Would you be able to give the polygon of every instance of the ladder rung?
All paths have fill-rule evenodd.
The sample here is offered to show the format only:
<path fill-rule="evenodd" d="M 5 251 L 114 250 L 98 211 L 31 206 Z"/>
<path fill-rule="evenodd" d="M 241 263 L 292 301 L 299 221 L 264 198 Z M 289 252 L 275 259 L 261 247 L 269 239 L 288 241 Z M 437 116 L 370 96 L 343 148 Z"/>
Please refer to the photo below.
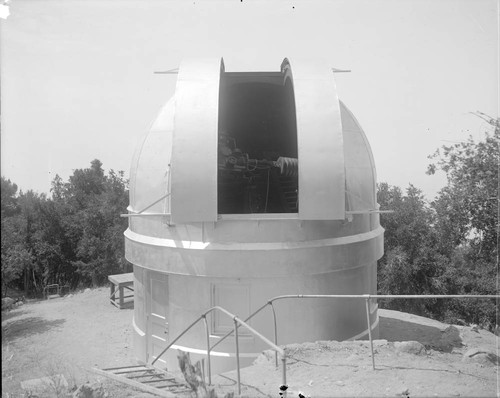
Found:
<path fill-rule="evenodd" d="M 118 375 L 119 374 L 137 373 L 138 372 L 151 372 L 151 370 L 145 369 L 137 369 L 133 370 L 128 370 L 124 371 L 114 372 L 113 373 Z"/>
<path fill-rule="evenodd" d="M 102 370 L 107 371 L 121 369 L 125 369 L 136 368 L 141 367 L 147 369 L 144 365 L 132 365 L 128 366 L 116 367 L 109 368 L 105 368 Z"/>
<path fill-rule="evenodd" d="M 157 379 L 155 380 L 151 380 L 141 381 L 139 382 L 146 384 L 144 383 L 149 383 L 162 382 L 169 381 L 166 379 Z"/>

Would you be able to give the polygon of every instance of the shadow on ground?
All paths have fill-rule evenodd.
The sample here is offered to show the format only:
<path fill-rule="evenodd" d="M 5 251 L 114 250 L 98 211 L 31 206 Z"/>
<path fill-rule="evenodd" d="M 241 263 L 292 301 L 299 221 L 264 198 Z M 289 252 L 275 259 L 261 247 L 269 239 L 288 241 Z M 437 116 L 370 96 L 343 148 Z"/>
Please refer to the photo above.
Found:
<path fill-rule="evenodd" d="M 41 317 L 30 317 L 16 320 L 2 324 L 2 342 L 11 342 L 19 338 L 30 336 L 35 334 L 39 334 L 60 326 L 66 321 L 64 319 L 48 320 Z"/>
<path fill-rule="evenodd" d="M 452 325 L 444 330 L 434 327 L 387 317 L 380 316 L 379 331 L 380 339 L 385 339 L 391 342 L 398 341 L 417 341 L 427 348 L 450 353 L 454 347 L 462 347 L 463 345 L 459 330 Z"/>
<path fill-rule="evenodd" d="M 26 310 L 22 309 L 13 309 L 15 310 L 6 311 L 2 311 L 1 314 L 1 321 L 2 323 L 14 317 L 24 315 L 26 312 Z"/>

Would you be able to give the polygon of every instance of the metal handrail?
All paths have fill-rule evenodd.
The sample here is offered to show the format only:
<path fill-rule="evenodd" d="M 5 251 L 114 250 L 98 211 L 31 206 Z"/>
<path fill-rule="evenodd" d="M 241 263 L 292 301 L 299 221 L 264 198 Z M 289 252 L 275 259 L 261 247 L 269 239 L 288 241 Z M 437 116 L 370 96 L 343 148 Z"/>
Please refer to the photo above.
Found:
<path fill-rule="evenodd" d="M 283 373 L 282 374 L 282 384 L 286 384 L 286 351 L 276 345 L 250 326 L 247 323 L 225 309 L 219 306 L 214 306 L 207 310 L 193 322 L 178 336 L 151 362 L 151 366 L 170 348 L 185 334 L 202 319 L 204 320 L 207 337 L 207 362 L 209 378 L 209 386 L 211 383 L 211 375 L 210 352 L 213 348 L 210 345 L 208 324 L 205 317 L 210 313 L 216 311 L 220 311 L 233 319 L 234 324 L 235 342 L 236 354 L 237 376 L 238 394 L 241 394 L 240 371 L 239 354 L 238 331 L 238 326 L 244 326 L 251 332 L 274 350 L 275 352 L 280 354 L 282 358 Z"/>
<path fill-rule="evenodd" d="M 247 322 L 269 305 L 271 306 L 273 314 L 274 324 L 274 344 L 278 346 L 277 335 L 277 326 L 276 315 L 273 303 L 278 300 L 294 298 L 353 298 L 357 299 L 360 298 L 367 300 L 367 311 L 368 333 L 371 347 L 372 357 L 372 366 L 375 370 L 375 365 L 373 351 L 373 344 L 371 336 L 371 326 L 369 320 L 369 312 L 368 303 L 371 298 L 380 299 L 387 299 L 391 298 L 398 299 L 419 299 L 442 298 L 493 298 L 500 299 L 500 295 L 382 295 L 374 294 L 352 295 L 305 295 L 299 294 L 297 295 L 287 295 L 277 296 L 270 299 L 246 318 L 244 322 Z M 212 347 L 212 350 L 214 348 L 228 337 L 233 334 L 232 330 L 218 340 Z M 276 366 L 278 366 L 277 354 L 275 358 Z"/>
<path fill-rule="evenodd" d="M 372 325 L 370 321 L 369 303 L 369 299 L 428 299 L 432 298 L 439 299 L 465 298 L 486 299 L 495 299 L 500 300 L 500 295 L 383 295 L 373 294 L 351 295 L 308 295 L 298 294 L 296 295 L 285 295 L 273 297 L 247 317 L 244 321 L 239 318 L 222 307 L 216 306 L 209 309 L 202 314 L 192 323 L 178 336 L 152 361 L 151 366 L 187 332 L 201 320 L 204 319 L 207 342 L 207 358 L 209 385 L 211 384 L 211 374 L 210 351 L 228 337 L 234 333 L 235 337 L 237 366 L 237 375 L 238 393 L 241 394 L 239 358 L 238 329 L 240 325 L 244 326 L 267 344 L 273 348 L 276 354 L 276 366 L 278 366 L 277 353 L 281 354 L 283 367 L 282 384 L 286 386 L 286 354 L 285 350 L 279 347 L 277 341 L 277 328 L 276 313 L 273 304 L 276 301 L 286 299 L 305 299 L 310 298 L 312 299 L 335 298 L 365 299 L 365 305 L 369 339 L 371 351 L 372 367 L 375 371 L 375 359 L 373 347 L 373 341 L 371 333 Z M 234 329 L 229 332 L 218 340 L 212 347 L 210 347 L 209 330 L 206 316 L 210 313 L 217 310 L 221 311 L 233 319 L 234 323 Z M 271 306 L 274 322 L 274 343 L 270 341 L 246 323 L 252 318 L 268 306 Z"/>

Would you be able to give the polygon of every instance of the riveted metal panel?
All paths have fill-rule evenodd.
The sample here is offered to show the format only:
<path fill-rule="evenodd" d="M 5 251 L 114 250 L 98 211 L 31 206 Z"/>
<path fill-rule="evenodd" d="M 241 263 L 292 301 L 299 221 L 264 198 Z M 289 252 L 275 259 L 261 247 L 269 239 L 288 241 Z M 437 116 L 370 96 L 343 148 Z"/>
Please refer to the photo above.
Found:
<path fill-rule="evenodd" d="M 170 212 L 169 205 L 170 201 L 168 197 L 161 201 L 150 207 L 151 204 L 155 202 L 169 192 L 169 166 L 171 158 L 171 148 L 173 129 L 173 121 L 175 110 L 175 106 L 174 99 L 170 99 L 163 107 L 158 116 L 147 133 L 143 137 L 135 152 L 130 173 L 130 206 L 129 210 L 133 212 L 138 212 L 147 207 L 147 212 Z M 135 222 L 130 220 L 131 224 Z"/>
<path fill-rule="evenodd" d="M 345 105 L 341 102 L 341 111 L 344 140 L 346 183 L 346 189 L 348 204 L 347 206 L 349 211 L 376 210 L 376 173 L 375 166 L 370 146 L 362 129 L 358 122 L 354 116 Z"/>
<path fill-rule="evenodd" d="M 283 65 L 286 73 L 291 73 L 293 82 L 296 110 L 299 169 L 299 218 L 313 220 L 337 220 L 345 218 L 345 184 L 343 138 L 339 103 L 332 71 L 327 65 L 302 61 L 294 61 L 289 64 L 286 59 Z"/>
<path fill-rule="evenodd" d="M 221 59 L 192 60 L 188 59 L 182 62 L 179 72 L 175 95 L 176 101 L 176 110 L 174 122 L 171 169 L 171 210 L 173 222 L 178 223 L 209 221 L 217 221 L 217 156 L 218 110 L 220 76 L 223 69 L 223 63 Z"/>

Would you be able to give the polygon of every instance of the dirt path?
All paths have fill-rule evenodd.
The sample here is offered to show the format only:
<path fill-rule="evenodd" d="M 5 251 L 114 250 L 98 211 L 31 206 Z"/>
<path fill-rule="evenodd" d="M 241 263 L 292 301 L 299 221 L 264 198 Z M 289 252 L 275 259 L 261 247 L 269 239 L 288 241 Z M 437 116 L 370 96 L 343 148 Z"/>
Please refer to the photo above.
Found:
<path fill-rule="evenodd" d="M 2 312 L 2 392 L 20 392 L 20 382 L 24 380 L 51 376 L 55 374 L 63 374 L 70 385 L 74 384 L 78 385 L 90 380 L 97 380 L 96 376 L 88 370 L 94 367 L 109 367 L 116 365 L 135 363 L 131 348 L 131 329 L 133 310 L 129 309 L 119 310 L 110 304 L 108 298 L 109 290 L 105 288 L 84 291 L 67 297 L 28 303 L 7 313 Z"/>
<path fill-rule="evenodd" d="M 399 396 L 454 397 L 458 396 L 495 397 L 498 393 L 499 366 L 491 362 L 498 353 L 498 338 L 489 332 L 459 326 L 453 327 L 429 319 L 394 311 L 380 310 L 380 340 L 376 342 L 376 370 L 372 371 L 369 342 L 322 342 L 287 346 L 291 357 L 287 366 L 288 397 L 298 397 L 299 390 L 312 397 L 349 396 Z M 88 370 L 94 367 L 109 367 L 135 363 L 132 352 L 132 309 L 119 310 L 108 303 L 108 289 L 100 288 L 79 293 L 69 297 L 45 301 L 28 303 L 9 312 L 2 312 L 2 395 L 21 393 L 20 384 L 24 380 L 63 374 L 70 385 L 99 380 L 103 381 L 110 397 L 153 397 L 101 378 Z M 256 365 L 242 370 L 243 395 L 248 396 L 261 396 L 278 397 L 282 369 L 275 369 L 273 355 L 261 355 Z M 235 391 L 235 371 L 214 378 L 220 397 L 225 391 Z M 464 360 L 464 354 L 475 347 L 494 356 L 479 354 Z M 403 344 L 396 342 L 411 340 L 419 342 L 424 346 Z"/>

